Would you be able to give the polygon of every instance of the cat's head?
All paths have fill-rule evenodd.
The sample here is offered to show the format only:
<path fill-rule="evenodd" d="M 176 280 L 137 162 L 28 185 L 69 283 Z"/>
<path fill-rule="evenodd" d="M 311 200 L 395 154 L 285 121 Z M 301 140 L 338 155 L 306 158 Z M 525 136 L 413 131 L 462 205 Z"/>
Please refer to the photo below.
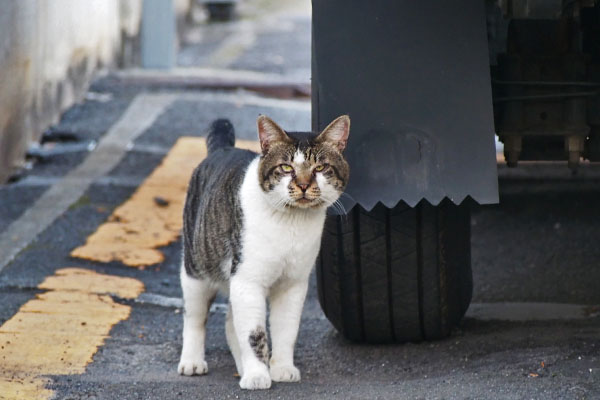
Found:
<path fill-rule="evenodd" d="M 259 167 L 259 184 L 271 203 L 277 208 L 299 208 L 304 209 L 325 208 L 333 204 L 344 191 L 349 177 L 349 166 L 342 154 L 348 139 L 351 118 L 345 115 L 339 117 L 329 124 L 320 134 L 297 132 L 286 132 L 268 117 L 262 115 L 257 120 L 259 137 L 262 151 Z"/>

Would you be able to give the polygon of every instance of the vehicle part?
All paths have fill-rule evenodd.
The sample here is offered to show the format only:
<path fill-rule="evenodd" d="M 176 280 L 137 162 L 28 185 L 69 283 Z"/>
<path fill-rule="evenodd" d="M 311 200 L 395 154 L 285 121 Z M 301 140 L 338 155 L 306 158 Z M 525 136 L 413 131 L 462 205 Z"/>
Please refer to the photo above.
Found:
<path fill-rule="evenodd" d="M 347 3 L 341 0 L 313 1 L 313 52 L 312 77 L 313 130 L 322 130 L 327 122 L 344 113 L 351 116 L 351 131 L 346 153 L 351 169 L 347 195 L 341 201 L 349 215 L 329 216 L 323 236 L 321 256 L 317 266 L 319 297 L 326 316 L 343 335 L 352 340 L 377 343 L 441 338 L 449 334 L 467 309 L 471 297 L 470 228 L 467 195 L 484 204 L 498 202 L 497 175 L 485 9 L 484 2 L 467 2 L 458 7 L 454 3 L 441 0 L 422 2 L 406 0 L 392 2 L 380 0 Z"/>
<path fill-rule="evenodd" d="M 368 212 L 358 205 L 346 216 L 331 216 L 327 219 L 320 258 L 317 262 L 317 282 L 320 302 L 325 314 L 332 323 L 346 338 L 359 342 L 382 343 L 439 339 L 448 335 L 467 310 L 472 295 L 472 279 L 470 261 L 470 219 L 469 204 L 455 205 L 446 199 L 439 207 L 423 201 L 414 209 L 403 203 L 391 209 L 380 204 Z"/>

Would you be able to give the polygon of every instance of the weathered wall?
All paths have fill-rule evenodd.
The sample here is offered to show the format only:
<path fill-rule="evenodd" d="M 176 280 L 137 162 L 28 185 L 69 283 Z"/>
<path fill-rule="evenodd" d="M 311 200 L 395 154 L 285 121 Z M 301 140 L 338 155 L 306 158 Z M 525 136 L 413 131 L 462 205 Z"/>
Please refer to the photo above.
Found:
<path fill-rule="evenodd" d="M 130 65 L 135 59 L 134 55 L 142 12 L 142 0 L 0 0 L 0 183 L 4 182 L 21 163 L 28 145 L 33 141 L 37 141 L 46 127 L 54 123 L 63 111 L 83 95 L 95 70 L 101 66 Z M 191 0 L 174 0 L 175 8 L 179 14 L 185 13 Z"/>

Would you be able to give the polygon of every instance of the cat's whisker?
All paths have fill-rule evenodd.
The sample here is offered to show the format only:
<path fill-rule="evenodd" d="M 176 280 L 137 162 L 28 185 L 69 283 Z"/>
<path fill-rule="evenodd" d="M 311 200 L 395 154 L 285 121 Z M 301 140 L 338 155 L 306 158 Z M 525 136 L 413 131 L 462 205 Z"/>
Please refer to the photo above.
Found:
<path fill-rule="evenodd" d="M 336 200 L 333 204 L 338 210 L 342 212 L 343 215 L 346 215 L 347 213 L 344 206 L 343 205 L 339 200 Z"/>
<path fill-rule="evenodd" d="M 343 221 L 346 222 L 347 222 L 348 216 L 348 212 L 343 205 L 339 199 L 336 201 L 338 201 L 343 210 Z M 340 196 L 341 199 L 344 196 L 351 200 L 352 202 L 356 203 L 356 202 L 352 196 L 345 192 L 342 192 Z"/>
<path fill-rule="evenodd" d="M 328 206 L 333 208 L 338 216 L 342 217 L 343 221 L 343 222 L 347 222 L 348 214 L 347 216 L 347 211 L 344 206 L 342 202 L 338 199 L 332 201 L 332 199 L 327 197 L 328 196 L 322 196 L 322 203 Z"/>
<path fill-rule="evenodd" d="M 269 205 L 270 204 L 274 210 L 273 214 L 285 210 L 285 208 L 291 204 L 291 200 L 282 197 L 274 199 L 270 197 L 266 197 L 268 198 Z"/>
<path fill-rule="evenodd" d="M 345 192 L 342 192 L 340 196 L 340 197 L 344 196 L 348 198 L 354 202 L 355 202 L 355 200 L 352 196 Z"/>
<path fill-rule="evenodd" d="M 333 207 L 338 213 L 343 212 L 343 206 L 341 210 L 340 208 L 337 200 L 334 200 L 324 195 L 322 195 L 321 198 L 323 199 L 323 203 L 325 204 L 329 207 Z"/>

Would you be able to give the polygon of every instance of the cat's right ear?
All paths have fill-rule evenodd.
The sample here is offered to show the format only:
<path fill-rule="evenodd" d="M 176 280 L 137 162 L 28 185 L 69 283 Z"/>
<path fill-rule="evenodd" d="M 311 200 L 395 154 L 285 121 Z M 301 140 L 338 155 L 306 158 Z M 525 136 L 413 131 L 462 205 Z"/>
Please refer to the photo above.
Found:
<path fill-rule="evenodd" d="M 346 146 L 348 138 L 350 126 L 350 119 L 348 115 L 342 115 L 329 124 L 319 135 L 316 139 L 317 142 L 328 142 L 332 144 L 337 147 L 340 152 L 344 150 Z"/>
<path fill-rule="evenodd" d="M 273 143 L 278 142 L 290 142 L 290 139 L 282 128 L 281 128 L 273 121 L 265 115 L 260 115 L 257 120 L 258 134 L 263 155 L 267 153 L 272 146 Z"/>

